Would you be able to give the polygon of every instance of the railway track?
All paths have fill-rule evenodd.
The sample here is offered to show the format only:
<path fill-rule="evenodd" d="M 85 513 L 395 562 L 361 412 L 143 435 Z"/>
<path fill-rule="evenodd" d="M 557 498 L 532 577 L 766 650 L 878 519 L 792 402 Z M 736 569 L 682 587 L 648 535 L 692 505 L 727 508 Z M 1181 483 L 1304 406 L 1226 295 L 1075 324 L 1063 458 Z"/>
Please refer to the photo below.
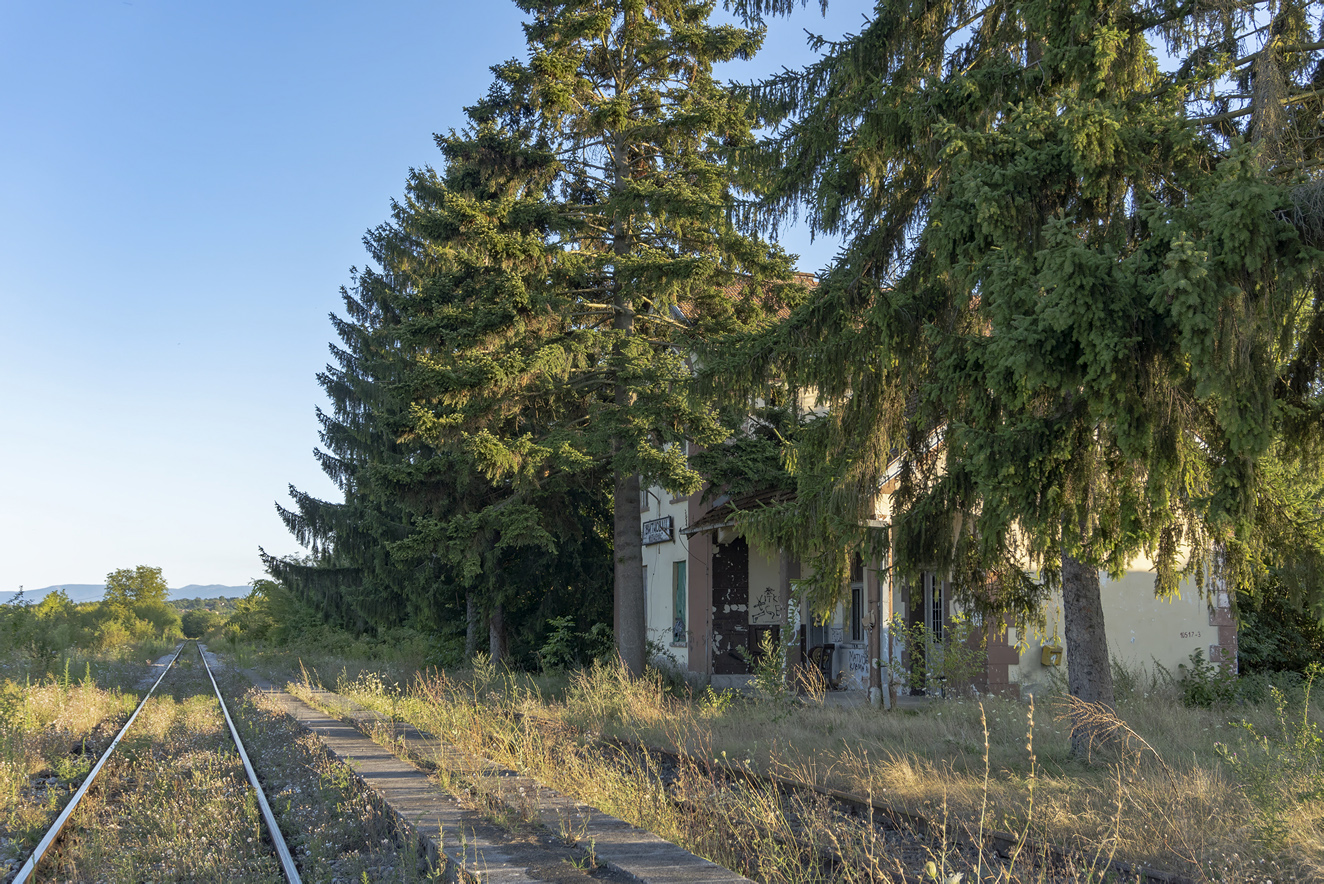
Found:
<path fill-rule="evenodd" d="M 33 878 L 43 857 L 60 838 L 68 822 L 97 781 L 98 776 L 116 751 L 149 701 L 154 695 L 189 643 L 180 644 L 126 722 L 97 761 L 68 802 L 12 879 L 13 884 L 25 884 Z M 197 645 L 193 643 L 209 679 L 251 787 L 255 792 L 266 829 L 286 880 L 294 884 L 299 884 L 300 879 L 297 867 L 272 812 L 270 805 L 259 781 L 205 656 Z"/>

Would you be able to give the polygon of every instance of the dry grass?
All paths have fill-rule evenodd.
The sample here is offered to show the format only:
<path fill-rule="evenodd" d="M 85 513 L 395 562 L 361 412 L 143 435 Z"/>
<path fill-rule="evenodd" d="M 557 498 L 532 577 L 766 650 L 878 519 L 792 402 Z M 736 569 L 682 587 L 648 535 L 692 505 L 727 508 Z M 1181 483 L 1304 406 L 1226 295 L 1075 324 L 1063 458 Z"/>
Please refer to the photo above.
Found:
<path fill-rule="evenodd" d="M 26 686 L 10 680 L 0 685 L 0 876 L 15 869 L 58 812 L 137 702 L 134 696 L 104 689 L 89 681 L 74 683 L 52 681 Z"/>
<path fill-rule="evenodd" d="M 882 866 L 862 833 L 849 845 L 842 824 L 807 809 L 793 821 L 798 830 L 820 830 L 864 872 L 830 871 L 773 834 L 788 820 L 754 792 L 718 798 L 704 760 L 732 763 L 861 794 L 976 832 L 1001 830 L 1017 837 L 1028 860 L 1035 841 L 1048 841 L 1080 852 L 1075 875 L 1084 878 L 1113 858 L 1173 871 L 1205 881 L 1324 880 L 1324 791 L 1307 791 L 1316 776 L 1305 760 L 1285 768 L 1274 747 L 1287 751 L 1302 727 L 1267 704 L 1220 711 L 1182 707 L 1175 688 L 1154 681 L 1121 691 L 1118 712 L 1122 738 L 1087 765 L 1069 756 L 1069 723 L 1054 697 L 1041 697 L 1033 717 L 1027 704 L 995 698 L 953 700 L 891 712 L 813 704 L 796 709 L 711 694 L 679 700 L 657 680 L 626 681 L 609 668 L 551 682 L 481 667 L 470 674 L 422 676 L 406 689 L 373 676 L 342 680 L 335 687 L 353 700 L 528 773 L 635 823 L 766 880 L 803 880 L 811 867 L 835 880 L 869 880 Z M 581 748 L 595 735 L 617 736 L 682 751 L 701 761 L 691 775 L 681 771 L 666 794 L 646 761 L 623 765 Z M 929 844 L 922 853 L 887 861 L 913 875 L 933 860 L 936 869 L 988 874 L 982 859 Z M 1292 795 L 1282 808 L 1268 807 L 1256 788 Z M 1003 868 L 993 875 L 1033 880 L 1042 872 Z M 1300 757 L 1324 758 L 1322 746 L 1290 750 Z M 698 819 L 682 810 L 701 806 Z"/>
<path fill-rule="evenodd" d="M 280 881 L 284 879 L 260 824 L 256 801 L 195 650 L 188 648 L 147 704 L 39 869 L 41 879 L 80 881 Z M 397 835 L 390 819 L 346 768 L 328 757 L 318 742 L 229 675 L 217 674 L 306 882 L 423 881 L 416 844 Z M 104 690 L 89 680 L 81 683 L 5 684 L 0 690 L 0 772 L 5 826 L 0 831 L 0 879 L 20 864 L 136 704 L 134 695 Z M 131 683 L 143 674 L 140 666 L 122 673 Z"/>
<path fill-rule="evenodd" d="M 167 680 L 175 695 L 153 696 L 67 825 L 63 836 L 39 868 L 39 873 L 76 881 L 207 881 L 276 882 L 282 878 L 272 850 L 264 844 L 256 802 L 209 687 L 196 671 L 171 674 Z"/>

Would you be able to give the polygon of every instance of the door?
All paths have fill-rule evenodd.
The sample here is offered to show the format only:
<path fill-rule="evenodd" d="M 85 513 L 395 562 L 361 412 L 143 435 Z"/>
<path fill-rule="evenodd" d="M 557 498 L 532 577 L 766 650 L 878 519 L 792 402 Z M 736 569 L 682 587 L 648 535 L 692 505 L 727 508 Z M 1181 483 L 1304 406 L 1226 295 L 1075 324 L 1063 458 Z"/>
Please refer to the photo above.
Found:
<path fill-rule="evenodd" d="M 749 632 L 748 610 L 749 600 L 749 550 L 745 538 L 738 538 L 727 544 L 715 546 L 712 562 L 713 623 L 713 674 L 748 674 Z"/>

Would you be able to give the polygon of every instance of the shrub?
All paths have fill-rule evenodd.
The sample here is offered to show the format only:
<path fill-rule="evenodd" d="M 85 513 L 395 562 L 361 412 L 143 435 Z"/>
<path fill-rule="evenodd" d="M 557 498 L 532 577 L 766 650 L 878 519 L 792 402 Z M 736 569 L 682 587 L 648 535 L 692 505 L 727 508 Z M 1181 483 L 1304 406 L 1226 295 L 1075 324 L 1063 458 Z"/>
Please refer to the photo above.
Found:
<path fill-rule="evenodd" d="M 986 641 L 972 639 L 976 628 L 966 615 L 955 613 L 940 639 L 922 622 L 909 627 L 901 618 L 894 616 L 891 622 L 892 633 L 907 648 L 923 648 L 923 666 L 914 666 L 913 653 L 909 665 L 902 665 L 899 654 L 888 666 L 892 679 L 914 689 L 920 689 L 930 694 L 963 689 L 973 683 L 984 669 L 986 657 Z"/>
<path fill-rule="evenodd" d="M 1304 805 L 1312 805 L 1310 816 L 1317 819 L 1320 804 L 1324 801 L 1324 730 L 1310 718 L 1310 689 L 1319 669 L 1317 665 L 1311 667 L 1306 678 L 1298 712 L 1281 689 L 1270 686 L 1269 691 L 1275 710 L 1275 719 L 1273 728 L 1258 729 L 1245 720 L 1232 722 L 1244 732 L 1238 745 L 1216 744 L 1217 751 L 1242 781 L 1247 795 L 1257 810 L 1253 826 L 1256 838 L 1267 846 L 1276 847 L 1284 843 L 1290 830 L 1288 818 Z"/>
<path fill-rule="evenodd" d="M 576 620 L 570 615 L 548 619 L 549 633 L 538 653 L 540 665 L 544 672 L 559 671 L 591 665 L 595 661 L 610 660 L 614 653 L 614 638 L 611 628 L 604 623 L 594 623 L 587 632 L 578 632 L 574 629 Z"/>
<path fill-rule="evenodd" d="M 1185 706 L 1207 708 L 1230 705 L 1238 699 L 1237 676 L 1225 667 L 1205 661 L 1202 651 L 1198 649 L 1189 656 L 1190 665 L 1179 663 L 1177 683 Z"/>

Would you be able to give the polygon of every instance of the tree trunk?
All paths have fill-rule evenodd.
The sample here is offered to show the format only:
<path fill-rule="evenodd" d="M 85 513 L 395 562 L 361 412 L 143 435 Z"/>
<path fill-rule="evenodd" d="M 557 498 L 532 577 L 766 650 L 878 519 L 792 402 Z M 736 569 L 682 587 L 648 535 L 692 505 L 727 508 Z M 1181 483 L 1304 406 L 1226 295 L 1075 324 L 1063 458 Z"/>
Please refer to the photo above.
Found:
<path fill-rule="evenodd" d="M 618 654 L 629 673 L 634 676 L 642 675 L 645 664 L 646 633 L 640 512 L 640 477 L 636 474 L 622 475 L 618 466 L 615 479 L 614 518 L 614 630 Z M 624 426 L 626 414 L 635 398 L 621 376 L 626 340 L 632 336 L 634 311 L 621 280 L 613 267 L 611 284 L 614 313 L 612 327 L 621 334 L 613 346 L 614 378 L 614 403 L 618 422 Z M 619 193 L 626 188 L 631 172 L 626 161 L 627 142 L 618 132 L 613 138 L 613 190 Z M 612 219 L 612 249 L 614 254 L 623 257 L 629 253 L 631 244 L 628 220 L 618 213 Z M 613 454 L 619 454 L 621 442 L 617 440 L 613 446 Z"/>
<path fill-rule="evenodd" d="M 506 626 L 504 619 L 504 612 L 502 604 L 496 603 L 492 608 L 489 619 L 489 655 L 494 664 L 504 662 L 508 655 L 508 648 Z"/>
<path fill-rule="evenodd" d="M 618 654 L 630 674 L 636 676 L 642 674 L 645 664 L 646 635 L 642 570 L 642 545 L 640 515 L 640 480 L 638 475 L 622 476 L 616 478 L 614 509 L 614 545 L 615 567 L 614 596 L 614 629 Z"/>
<path fill-rule="evenodd" d="M 472 661 L 478 650 L 478 637 L 480 625 L 480 614 L 473 590 L 468 590 L 466 594 L 466 633 L 464 657 L 465 661 Z"/>
<path fill-rule="evenodd" d="M 1064 554 L 1062 558 L 1062 585 L 1065 651 L 1069 693 L 1076 699 L 1101 707 L 1110 715 L 1115 709 L 1114 689 L 1107 644 L 1098 570 Z M 1073 755 L 1088 760 L 1091 749 L 1106 738 L 1108 731 L 1097 718 L 1073 704 L 1071 750 Z"/>

